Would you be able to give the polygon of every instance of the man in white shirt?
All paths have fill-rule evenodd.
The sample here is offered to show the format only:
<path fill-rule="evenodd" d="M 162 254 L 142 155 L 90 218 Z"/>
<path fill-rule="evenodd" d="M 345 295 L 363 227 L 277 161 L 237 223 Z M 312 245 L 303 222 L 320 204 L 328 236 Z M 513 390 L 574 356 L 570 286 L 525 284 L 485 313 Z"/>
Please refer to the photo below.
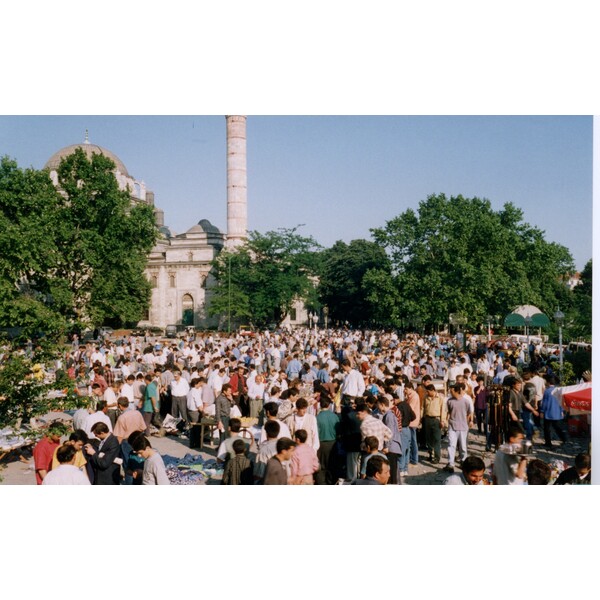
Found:
<path fill-rule="evenodd" d="M 103 366 L 107 363 L 104 354 L 101 353 L 99 347 L 95 347 L 95 348 L 90 357 L 91 364 L 95 364 L 93 363 L 98 362 Z"/>
<path fill-rule="evenodd" d="M 135 376 L 131 374 L 127 376 L 127 377 L 121 388 L 120 393 L 121 396 L 127 398 L 129 402 L 129 410 L 135 410 L 136 406 L 134 394 L 134 388 Z"/>
<path fill-rule="evenodd" d="M 365 384 L 364 379 L 360 372 L 352 368 L 348 359 L 345 359 L 342 363 L 342 368 L 345 374 L 341 389 L 342 401 L 347 404 L 350 404 L 358 398 L 362 396 L 365 390 Z"/>
<path fill-rule="evenodd" d="M 187 410 L 189 421 L 192 423 L 197 423 L 200 419 L 200 415 L 203 411 L 202 393 L 202 389 L 206 384 L 206 379 L 203 377 L 196 377 L 191 380 L 190 390 L 187 395 Z"/>
<path fill-rule="evenodd" d="M 187 408 L 187 397 L 190 387 L 186 379 L 182 377 L 180 369 L 175 368 L 173 371 L 173 379 L 170 383 L 171 399 L 172 399 L 171 410 L 172 416 L 177 419 L 180 415 L 186 424 L 188 423 Z"/>
<path fill-rule="evenodd" d="M 258 417 L 263 405 L 266 386 L 263 380 L 263 375 L 256 375 L 252 381 L 249 377 L 248 380 L 248 394 L 250 417 Z"/>
<path fill-rule="evenodd" d="M 308 412 L 308 401 L 304 398 L 299 398 L 296 402 L 296 412 L 289 416 L 286 420 L 292 439 L 295 432 L 301 429 L 305 430 L 308 436 L 306 443 L 316 451 L 318 451 L 320 444 L 318 433 L 318 427 L 316 417 Z"/>
<path fill-rule="evenodd" d="M 464 375 L 464 367 L 462 363 L 458 363 L 455 358 L 450 358 L 450 367 L 448 371 L 448 385 L 450 386 L 454 385 L 457 381 L 457 377 L 460 375 Z"/>
<path fill-rule="evenodd" d="M 95 412 L 92 407 L 90 409 L 90 413 L 85 422 L 84 430 L 88 436 L 89 439 L 96 439 L 96 437 L 92 431 L 92 426 L 99 422 L 102 422 L 106 424 L 110 432 L 112 433 L 113 429 L 111 421 L 107 414 L 107 406 L 106 401 L 100 399 L 97 403 Z"/>
<path fill-rule="evenodd" d="M 86 473 L 74 465 L 76 456 L 77 450 L 74 446 L 65 444 L 57 449 L 56 456 L 59 466 L 49 471 L 42 481 L 42 485 L 90 485 L 89 479 Z"/>
<path fill-rule="evenodd" d="M 120 394 L 121 382 L 114 380 L 106 389 L 103 395 L 103 400 L 106 401 L 108 413 L 107 413 L 113 427 L 113 429 L 116 422 L 117 416 L 117 401 Z"/>

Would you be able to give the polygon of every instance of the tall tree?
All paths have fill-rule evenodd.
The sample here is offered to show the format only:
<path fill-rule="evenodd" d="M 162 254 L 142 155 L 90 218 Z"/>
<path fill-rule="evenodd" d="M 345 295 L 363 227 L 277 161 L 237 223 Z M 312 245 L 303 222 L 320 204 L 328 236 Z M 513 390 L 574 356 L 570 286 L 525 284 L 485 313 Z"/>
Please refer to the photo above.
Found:
<path fill-rule="evenodd" d="M 297 228 L 271 231 L 266 233 L 250 232 L 248 241 L 237 249 L 222 251 L 213 263 L 214 272 L 216 283 L 208 310 L 210 315 L 219 315 L 225 322 L 230 314 L 232 318 L 247 320 L 258 327 L 281 322 L 290 311 L 295 300 L 314 296 L 318 243 L 311 237 L 303 237 L 297 233 Z"/>
<path fill-rule="evenodd" d="M 141 319 L 149 303 L 150 287 L 144 275 L 147 256 L 155 242 L 157 234 L 152 207 L 141 203 L 133 205 L 128 190 L 120 190 L 113 172 L 114 162 L 100 154 L 94 154 L 90 159 L 78 148 L 74 153 L 64 159 L 58 169 L 58 190 L 53 184 L 47 172 L 18 168 L 15 162 L 5 158 L 0 164 L 0 267 L 0 302 L 3 308 L 0 318 L 4 324 L 43 328 L 64 328 L 66 323 L 99 323 L 110 319 L 116 324 Z"/>
<path fill-rule="evenodd" d="M 142 203 L 133 204 L 128 190 L 120 190 L 113 172 L 115 165 L 110 159 L 100 154 L 93 154 L 90 160 L 80 148 L 63 159 L 57 171 L 62 201 L 55 215 L 57 240 L 62 249 L 54 275 L 57 282 L 61 282 L 60 297 L 65 299 L 62 308 L 76 321 L 99 323 L 110 319 L 118 324 L 141 319 L 149 303 L 150 286 L 143 273 L 148 255 L 156 240 L 157 233 L 152 207 Z"/>
<path fill-rule="evenodd" d="M 559 244 L 547 242 L 542 231 L 523 222 L 522 211 L 509 202 L 499 211 L 493 211 L 489 200 L 459 196 L 447 198 L 444 194 L 430 196 L 419 204 L 418 212 L 410 209 L 386 223 L 385 227 L 371 230 L 376 243 L 386 248 L 392 260 L 395 300 L 388 300 L 388 304 L 396 306 L 399 320 L 418 319 L 431 326 L 447 323 L 449 313 L 463 313 L 471 325 L 485 322 L 486 314 L 505 314 L 518 304 L 534 304 L 545 312 L 551 311 L 561 299 L 568 303 L 568 291 L 560 279 L 572 269 L 573 262 L 569 251 Z"/>
<path fill-rule="evenodd" d="M 381 246 L 368 240 L 359 239 L 351 241 L 348 245 L 342 241 L 338 241 L 330 248 L 323 250 L 321 257 L 321 263 L 319 293 L 321 303 L 329 307 L 329 314 L 332 321 L 348 322 L 355 326 L 371 322 L 378 317 L 375 310 L 375 305 L 369 301 L 369 286 L 363 287 L 363 281 L 366 273 L 371 269 L 380 269 L 384 276 L 389 276 L 391 271 L 389 258 Z"/>
<path fill-rule="evenodd" d="M 592 258 L 586 264 L 580 275 L 580 284 L 575 287 L 573 291 L 573 304 L 571 312 L 567 318 L 567 332 L 570 337 L 576 339 L 578 338 L 591 339 L 592 333 L 592 277 L 593 273 L 592 264 Z"/>
<path fill-rule="evenodd" d="M 43 328 L 46 333 L 57 332 L 64 327 L 64 321 L 54 308 L 54 299 L 52 295 L 51 274 L 56 265 L 56 258 L 60 250 L 54 234 L 54 219 L 60 198 L 47 173 L 31 169 L 20 169 L 14 160 L 4 157 L 0 160 L 0 326 L 23 327 L 27 336 Z"/>

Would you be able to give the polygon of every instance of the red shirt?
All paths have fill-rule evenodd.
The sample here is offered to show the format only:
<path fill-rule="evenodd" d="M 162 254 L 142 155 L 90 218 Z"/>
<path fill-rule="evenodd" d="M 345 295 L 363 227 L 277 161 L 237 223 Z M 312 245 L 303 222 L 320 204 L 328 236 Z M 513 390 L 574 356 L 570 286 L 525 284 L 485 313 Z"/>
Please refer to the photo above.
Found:
<path fill-rule="evenodd" d="M 34 448 L 33 453 L 35 468 L 36 483 L 41 486 L 42 480 L 38 472 L 40 470 L 51 471 L 52 461 L 55 449 L 60 446 L 60 442 L 53 442 L 47 436 L 38 442 Z"/>

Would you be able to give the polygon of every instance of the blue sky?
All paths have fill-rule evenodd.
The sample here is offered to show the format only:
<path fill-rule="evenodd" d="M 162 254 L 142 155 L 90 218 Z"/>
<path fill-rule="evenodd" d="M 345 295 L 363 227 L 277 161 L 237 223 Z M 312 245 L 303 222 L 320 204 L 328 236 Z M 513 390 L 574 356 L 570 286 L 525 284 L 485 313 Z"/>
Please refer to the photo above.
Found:
<path fill-rule="evenodd" d="M 263 231 L 304 224 L 300 231 L 328 247 L 339 239 L 370 238 L 369 228 L 377 227 L 434 193 L 486 197 L 496 210 L 509 200 L 524 211 L 524 220 L 546 231 L 546 239 L 566 245 L 580 270 L 592 255 L 592 117 L 378 116 L 273 116 L 249 116 L 247 121 L 249 229 Z M 116 153 L 134 177 L 143 180 L 155 193 L 156 204 L 165 211 L 165 222 L 180 234 L 204 217 L 224 231 L 226 227 L 226 169 L 225 120 L 223 116 L 34 116 L 0 116 L 0 154 L 15 158 L 20 166 L 40 168 L 59 148 L 83 141 L 86 128 L 91 141 Z"/>

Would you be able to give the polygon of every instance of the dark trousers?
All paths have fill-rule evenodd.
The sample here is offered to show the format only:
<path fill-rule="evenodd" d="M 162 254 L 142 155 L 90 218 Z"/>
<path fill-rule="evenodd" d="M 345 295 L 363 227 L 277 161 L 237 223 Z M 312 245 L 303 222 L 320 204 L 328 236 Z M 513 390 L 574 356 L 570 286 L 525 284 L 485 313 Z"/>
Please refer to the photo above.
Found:
<path fill-rule="evenodd" d="M 432 455 L 438 462 L 441 458 L 441 432 L 440 419 L 436 417 L 425 416 L 423 419 L 423 423 L 425 431 L 427 449 L 430 455 Z"/>
<path fill-rule="evenodd" d="M 483 409 L 475 408 L 475 412 L 477 427 L 479 433 L 487 433 L 486 428 L 487 430 L 487 407 Z"/>
<path fill-rule="evenodd" d="M 390 470 L 390 484 L 397 485 L 399 482 L 399 455 L 396 453 L 387 452 L 386 456 L 389 462 Z"/>
<path fill-rule="evenodd" d="M 333 452 L 335 447 L 336 441 L 332 440 L 330 441 L 321 441 L 317 454 L 320 465 L 320 470 L 315 475 L 315 483 L 318 485 L 331 485 L 335 483 Z"/>
<path fill-rule="evenodd" d="M 117 409 L 109 409 L 107 413 L 113 428 L 115 427 L 118 416 L 118 414 Z"/>
<path fill-rule="evenodd" d="M 223 431 L 219 431 L 220 443 L 224 442 L 226 438 L 230 436 L 228 431 L 230 418 L 228 417 L 221 417 L 220 421 L 223 425 Z"/>
<path fill-rule="evenodd" d="M 552 446 L 552 429 L 553 429 L 562 442 L 566 442 L 568 439 L 566 428 L 564 420 L 554 420 L 544 419 L 544 430 L 545 446 Z"/>
<path fill-rule="evenodd" d="M 150 435 L 150 426 L 153 414 L 153 412 L 148 412 L 142 411 L 141 413 L 143 417 L 146 427 L 145 435 L 148 436 Z"/>
<path fill-rule="evenodd" d="M 171 415 L 176 419 L 180 416 L 186 423 L 188 422 L 187 409 L 187 396 L 172 396 L 172 410 Z"/>

